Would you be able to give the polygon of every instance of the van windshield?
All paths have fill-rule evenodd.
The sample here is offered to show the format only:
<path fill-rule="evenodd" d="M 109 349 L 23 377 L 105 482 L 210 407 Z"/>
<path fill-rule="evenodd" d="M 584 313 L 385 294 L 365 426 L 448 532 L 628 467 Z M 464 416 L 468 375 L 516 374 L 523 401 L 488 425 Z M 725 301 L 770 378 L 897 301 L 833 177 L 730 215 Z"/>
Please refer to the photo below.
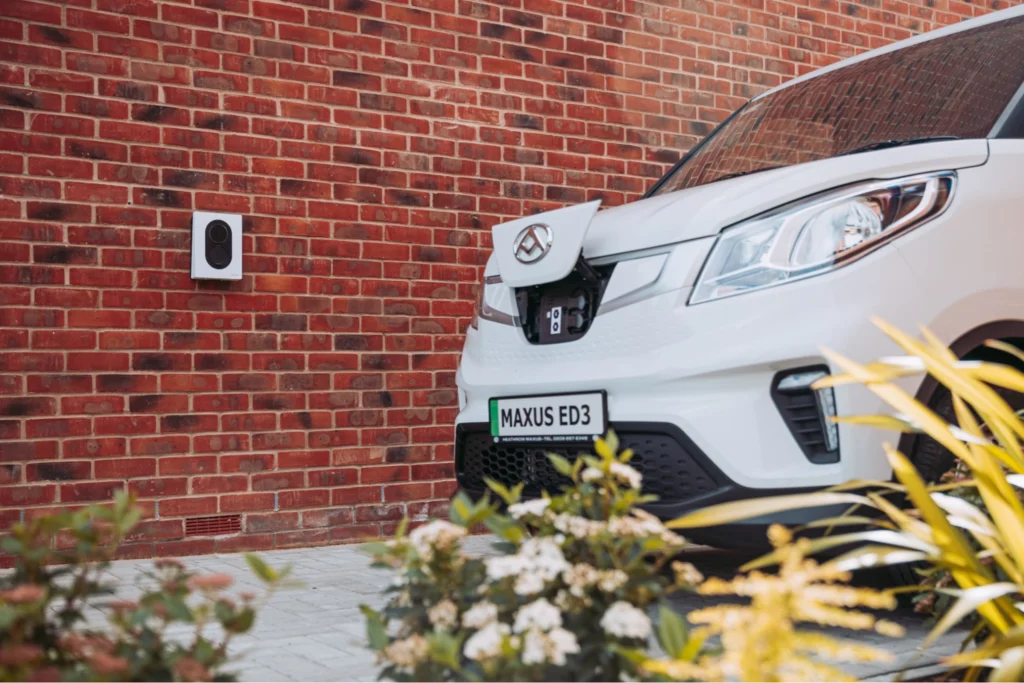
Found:
<path fill-rule="evenodd" d="M 964 31 L 888 53 L 800 82 L 748 103 L 708 137 L 701 145 L 668 175 L 652 194 L 662 194 L 714 182 L 726 178 L 909 142 L 941 138 L 986 138 L 1024 80 L 1024 16 Z"/>

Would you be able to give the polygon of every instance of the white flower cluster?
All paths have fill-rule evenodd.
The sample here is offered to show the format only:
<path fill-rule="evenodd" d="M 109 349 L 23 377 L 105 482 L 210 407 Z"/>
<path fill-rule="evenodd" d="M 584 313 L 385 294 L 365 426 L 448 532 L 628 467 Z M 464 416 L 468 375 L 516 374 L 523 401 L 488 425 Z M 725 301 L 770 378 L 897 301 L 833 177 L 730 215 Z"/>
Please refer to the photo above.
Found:
<path fill-rule="evenodd" d="M 610 606 L 601 619 L 600 624 L 603 630 L 614 637 L 645 639 L 649 637 L 652 627 L 650 619 L 645 612 L 624 601 L 617 601 Z"/>
<path fill-rule="evenodd" d="M 417 634 L 401 640 L 397 640 L 388 645 L 383 651 L 383 657 L 400 669 L 410 672 L 414 669 L 417 663 L 421 661 L 427 656 L 429 649 L 428 641 L 422 636 Z"/>
<path fill-rule="evenodd" d="M 434 550 L 448 550 L 460 539 L 466 535 L 466 529 L 445 520 L 435 520 L 414 529 L 409 535 L 409 541 L 424 561 L 428 562 L 433 556 Z"/>
<path fill-rule="evenodd" d="M 557 530 L 567 535 L 577 539 L 586 539 L 598 535 L 606 529 L 606 525 L 602 522 L 592 520 L 579 516 L 562 513 L 554 517 L 553 524 Z"/>
<path fill-rule="evenodd" d="M 600 571 L 600 576 L 597 583 L 599 588 L 603 591 L 609 593 L 616 591 L 628 581 L 629 577 L 624 571 L 617 569 Z"/>
<path fill-rule="evenodd" d="M 541 598 L 521 608 L 516 614 L 513 629 L 514 633 L 523 633 L 531 629 L 539 629 L 543 631 L 548 631 L 562 625 L 561 611 L 545 598 Z"/>
<path fill-rule="evenodd" d="M 553 580 L 569 567 L 560 548 L 553 538 L 532 538 L 523 543 L 517 554 L 488 558 L 485 562 L 488 579 L 492 581 L 499 581 L 510 576 L 517 576 L 514 589 L 518 595 L 533 595 L 543 590 L 545 583 Z"/>
<path fill-rule="evenodd" d="M 562 573 L 563 580 L 569 587 L 569 592 L 574 596 L 580 598 L 585 597 L 585 589 L 596 584 L 600 590 L 610 593 L 615 591 L 627 582 L 629 577 L 624 571 L 618 569 L 606 570 L 598 570 L 589 564 L 577 563 Z"/>
<path fill-rule="evenodd" d="M 448 599 L 444 599 L 433 606 L 428 610 L 428 620 L 435 627 L 446 630 L 453 630 L 458 623 L 458 608 L 455 603 Z"/>
<path fill-rule="evenodd" d="M 494 604 L 487 601 L 483 601 L 474 605 L 463 614 L 462 622 L 464 627 L 480 629 L 497 620 L 498 614 L 497 608 Z"/>
<path fill-rule="evenodd" d="M 564 628 L 556 628 L 548 633 L 544 633 L 538 630 L 531 630 L 524 636 L 521 657 L 523 663 L 529 665 L 535 663 L 539 664 L 547 662 L 560 666 L 566 664 L 566 654 L 577 654 L 581 651 L 579 644 L 574 634 Z"/>
<path fill-rule="evenodd" d="M 574 634 L 562 628 L 561 611 L 546 599 L 542 598 L 521 608 L 516 615 L 513 632 L 523 634 L 521 659 L 524 664 L 541 664 L 549 662 L 559 666 L 566 664 L 566 655 L 580 652 L 579 644 Z"/>
<path fill-rule="evenodd" d="M 626 464 L 617 461 L 613 461 L 610 466 L 610 473 L 618 479 L 624 482 L 631 488 L 640 490 L 642 482 L 642 476 L 637 470 Z"/>
<path fill-rule="evenodd" d="M 688 562 L 674 561 L 671 566 L 674 572 L 678 582 L 692 586 L 696 586 L 704 581 L 704 575 L 691 563 Z"/>
<path fill-rule="evenodd" d="M 463 647 L 463 652 L 467 658 L 478 661 L 490 658 L 500 654 L 505 637 L 509 635 L 510 629 L 508 625 L 493 621 L 485 626 L 467 639 Z"/>
<path fill-rule="evenodd" d="M 608 523 L 608 531 L 615 536 L 645 537 L 652 536 L 661 538 L 668 545 L 685 545 L 685 541 L 682 537 L 666 528 L 658 518 L 640 509 L 634 509 L 631 516 L 620 516 L 612 517 Z"/>
<path fill-rule="evenodd" d="M 614 478 L 624 483 L 631 488 L 639 490 L 642 484 L 642 475 L 636 470 L 627 464 L 616 461 L 610 462 L 608 473 Z M 591 483 L 599 481 L 607 475 L 600 469 L 595 467 L 586 467 L 581 474 L 581 479 L 585 482 Z"/>
<path fill-rule="evenodd" d="M 547 498 L 540 498 L 514 504 L 508 507 L 508 513 L 515 519 L 519 519 L 526 515 L 530 515 L 539 517 L 543 515 L 546 509 L 550 506 L 551 500 Z"/>

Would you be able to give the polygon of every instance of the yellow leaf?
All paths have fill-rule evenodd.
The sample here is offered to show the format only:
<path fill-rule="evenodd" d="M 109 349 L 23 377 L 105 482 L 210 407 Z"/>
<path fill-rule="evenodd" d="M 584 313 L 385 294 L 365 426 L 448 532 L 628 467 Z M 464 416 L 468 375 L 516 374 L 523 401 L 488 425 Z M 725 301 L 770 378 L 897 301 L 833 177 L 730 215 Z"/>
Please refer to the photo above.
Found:
<path fill-rule="evenodd" d="M 929 544 L 924 543 L 910 535 L 890 530 L 878 529 L 810 539 L 807 544 L 805 551 L 807 555 L 813 555 L 821 551 L 845 545 L 864 542 L 893 546 L 921 553 L 935 553 L 937 549 Z M 745 564 L 739 570 L 745 572 L 755 569 L 776 564 L 790 554 L 789 547 L 784 547 Z"/>
<path fill-rule="evenodd" d="M 999 597 L 1016 593 L 1020 588 L 1014 584 L 1005 582 L 979 586 L 960 592 L 958 599 L 943 615 L 921 645 L 921 649 L 927 649 L 938 638 L 983 604 Z"/>
<path fill-rule="evenodd" d="M 931 498 L 923 481 L 912 464 L 898 451 L 886 443 L 885 450 L 897 478 L 906 486 L 908 496 L 921 513 L 923 519 L 932 528 L 935 542 L 941 552 L 941 557 L 950 567 L 950 572 L 956 582 L 965 589 L 978 585 L 994 582 L 991 572 L 977 560 L 976 556 L 960 532 L 949 523 L 944 512 Z M 1010 623 L 1003 611 L 991 602 L 978 606 L 978 613 L 1000 632 L 1005 631 Z"/>
<path fill-rule="evenodd" d="M 851 424 L 907 433 L 917 431 L 915 427 L 909 423 L 894 416 L 882 415 L 869 415 L 865 416 L 842 416 L 833 418 L 833 422 Z"/>
<path fill-rule="evenodd" d="M 719 525 L 796 509 L 820 507 L 844 504 L 875 506 L 867 497 L 854 494 L 822 491 L 803 494 L 796 494 L 736 501 L 715 505 L 692 512 L 666 524 L 668 528 L 685 529 Z"/>
<path fill-rule="evenodd" d="M 949 350 L 944 348 L 939 352 L 930 351 L 898 329 L 877 318 L 873 321 L 891 338 L 906 351 L 922 359 L 929 373 L 950 390 L 953 394 L 961 396 L 979 411 L 989 424 L 996 419 L 1008 424 L 1019 437 L 1024 438 L 1024 425 L 1018 420 L 1013 412 L 990 387 L 964 377 L 952 366 L 956 359 Z"/>
<path fill-rule="evenodd" d="M 904 377 L 922 374 L 922 370 L 910 368 L 879 362 L 873 362 L 864 366 L 882 380 L 888 381 Z M 812 389 L 818 389 L 860 383 L 859 379 L 850 374 L 828 375 L 818 380 L 812 385 Z"/>
<path fill-rule="evenodd" d="M 1024 352 L 1009 344 L 998 340 L 989 340 L 985 342 L 985 346 L 995 349 L 1003 351 L 1023 362 L 1024 362 Z"/>
<path fill-rule="evenodd" d="M 969 368 L 968 372 L 974 379 L 1019 392 L 1024 392 L 1024 374 L 1012 367 L 993 363 L 980 363 L 975 367 Z"/>

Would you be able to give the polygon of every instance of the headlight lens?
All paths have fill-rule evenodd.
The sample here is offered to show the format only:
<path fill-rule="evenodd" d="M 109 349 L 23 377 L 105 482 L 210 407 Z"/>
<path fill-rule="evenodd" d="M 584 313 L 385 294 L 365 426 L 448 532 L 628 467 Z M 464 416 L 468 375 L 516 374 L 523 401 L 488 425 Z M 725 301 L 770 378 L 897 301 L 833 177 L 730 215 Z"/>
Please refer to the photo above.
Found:
<path fill-rule="evenodd" d="M 944 210 L 951 198 L 956 176 L 953 171 L 851 187 L 791 204 L 723 231 L 709 254 L 689 302 L 695 304 L 735 295 L 822 273 L 862 256 L 895 236 L 936 216 Z"/>
<path fill-rule="evenodd" d="M 486 320 L 507 325 L 514 325 L 513 316 L 492 306 L 494 299 L 490 297 L 499 297 L 503 294 L 496 287 L 504 287 L 500 276 L 492 275 L 484 278 L 483 282 L 478 285 L 477 296 L 474 307 L 474 312 L 471 321 L 471 326 L 475 329 L 479 329 L 480 320 Z"/>

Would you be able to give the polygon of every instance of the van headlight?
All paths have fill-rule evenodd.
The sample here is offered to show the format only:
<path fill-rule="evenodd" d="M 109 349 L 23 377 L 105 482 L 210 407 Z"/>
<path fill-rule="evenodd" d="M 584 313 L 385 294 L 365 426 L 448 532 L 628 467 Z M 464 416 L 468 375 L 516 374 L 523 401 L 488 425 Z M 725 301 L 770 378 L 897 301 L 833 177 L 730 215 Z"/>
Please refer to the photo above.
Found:
<path fill-rule="evenodd" d="M 724 230 L 709 253 L 689 301 L 692 305 L 756 290 L 815 275 L 840 267 L 872 251 L 896 236 L 939 215 L 949 204 L 957 175 L 951 171 L 852 186 L 793 203 Z"/>

